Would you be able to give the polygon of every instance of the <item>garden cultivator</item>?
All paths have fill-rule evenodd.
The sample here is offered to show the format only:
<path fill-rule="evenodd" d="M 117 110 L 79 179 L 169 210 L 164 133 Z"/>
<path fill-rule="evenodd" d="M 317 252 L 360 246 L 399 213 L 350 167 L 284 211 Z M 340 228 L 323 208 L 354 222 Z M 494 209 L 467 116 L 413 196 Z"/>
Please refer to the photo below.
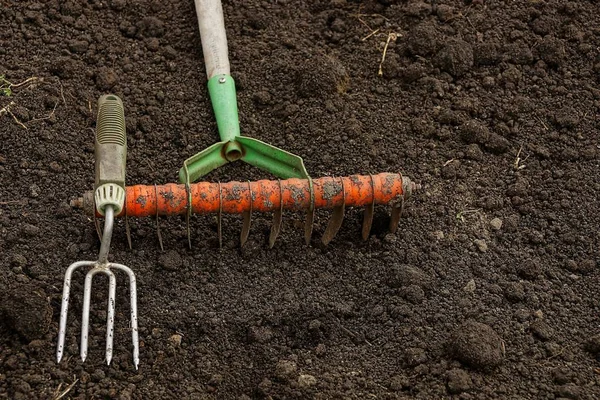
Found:
<path fill-rule="evenodd" d="M 111 362 L 115 309 L 116 278 L 112 270 L 122 270 L 130 277 L 131 323 L 134 365 L 137 370 L 139 359 L 137 316 L 136 281 L 133 271 L 124 265 L 107 262 L 114 217 L 133 217 L 186 215 L 188 239 L 191 248 L 189 223 L 191 214 L 216 214 L 219 240 L 222 244 L 221 223 L 223 213 L 243 215 L 241 245 L 249 238 L 252 212 L 273 212 L 273 221 L 268 246 L 273 247 L 282 225 L 283 211 L 306 211 L 306 218 L 304 235 L 306 243 L 310 243 L 316 209 L 332 209 L 333 213 L 323 233 L 322 242 L 327 245 L 335 236 L 342 224 L 346 207 L 365 207 L 362 230 L 363 240 L 369 237 L 376 204 L 391 205 L 390 232 L 396 231 L 405 200 L 421 186 L 397 173 L 385 173 L 374 175 L 354 175 L 347 177 L 328 177 L 313 179 L 309 176 L 300 157 L 258 140 L 241 136 L 238 118 L 235 85 L 230 75 L 222 7 L 220 0 L 195 0 L 208 79 L 208 88 L 221 141 L 185 161 L 179 173 L 179 184 L 125 186 L 126 137 L 123 104 L 117 96 L 109 95 L 100 97 L 95 147 L 96 173 L 95 191 L 87 193 L 71 203 L 98 218 L 104 217 L 105 221 L 98 261 L 78 261 L 69 267 L 65 276 L 57 354 L 59 363 L 64 352 L 68 307 L 72 274 L 78 267 L 92 267 L 85 277 L 81 345 L 81 358 L 85 360 L 87 353 L 91 288 L 93 276 L 101 272 L 109 277 L 109 286 L 106 343 L 106 362 Z M 280 179 L 222 183 L 194 182 L 211 171 L 225 164 L 239 159 L 275 175 Z M 163 248 L 157 221 L 158 237 Z"/>

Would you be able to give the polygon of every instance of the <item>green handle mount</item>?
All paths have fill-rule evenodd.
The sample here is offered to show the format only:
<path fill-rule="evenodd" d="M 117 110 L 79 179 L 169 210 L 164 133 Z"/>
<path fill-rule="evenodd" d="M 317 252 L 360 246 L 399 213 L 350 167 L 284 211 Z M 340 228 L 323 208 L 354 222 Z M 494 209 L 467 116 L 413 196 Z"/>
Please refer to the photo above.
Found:
<path fill-rule="evenodd" d="M 229 162 L 241 160 L 283 179 L 296 178 L 309 178 L 308 174 L 301 158 L 288 152 L 258 140 L 240 135 L 240 129 L 236 96 L 235 82 L 230 75 L 220 74 L 212 77 L 208 82 L 208 89 L 214 112 L 221 141 L 212 145 L 201 152 L 187 159 L 179 172 L 179 179 L 181 183 L 188 184 Z"/>

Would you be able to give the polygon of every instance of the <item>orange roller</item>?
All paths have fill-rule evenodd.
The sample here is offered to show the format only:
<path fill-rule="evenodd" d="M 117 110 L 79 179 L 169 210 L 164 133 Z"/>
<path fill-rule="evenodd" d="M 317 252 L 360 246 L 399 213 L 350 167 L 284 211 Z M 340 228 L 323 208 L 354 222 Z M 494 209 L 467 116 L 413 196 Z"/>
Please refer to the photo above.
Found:
<path fill-rule="evenodd" d="M 189 185 L 189 194 L 184 184 L 146 185 L 126 186 L 126 201 L 124 209 L 118 216 L 134 217 L 184 215 L 189 211 L 194 214 L 218 213 L 241 214 L 248 211 L 259 212 L 272 212 L 280 209 L 296 211 L 325 208 L 330 209 L 341 206 L 358 207 L 373 204 L 387 204 L 399 201 L 402 196 L 407 197 L 419 187 L 408 178 L 395 173 L 383 173 L 375 175 L 354 175 L 347 177 L 326 177 L 315 179 L 262 180 L 251 182 L 239 182 L 215 183 L 202 182 Z M 84 208 L 91 210 L 89 202 L 91 197 L 87 194 L 83 199 Z M 191 208 L 187 202 L 191 194 Z"/>

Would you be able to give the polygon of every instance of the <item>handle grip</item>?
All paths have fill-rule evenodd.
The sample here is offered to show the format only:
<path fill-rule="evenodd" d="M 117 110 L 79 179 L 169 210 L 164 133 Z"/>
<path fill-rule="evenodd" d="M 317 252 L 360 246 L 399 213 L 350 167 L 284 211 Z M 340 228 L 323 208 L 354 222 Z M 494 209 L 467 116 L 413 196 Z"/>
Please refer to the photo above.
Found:
<path fill-rule="evenodd" d="M 99 213 L 104 214 L 104 208 L 108 205 L 113 205 L 116 215 L 123 208 L 126 171 L 126 159 L 127 147 L 126 132 L 123 103 L 119 97 L 109 94 L 101 97 L 98 101 L 98 110 L 95 143 L 95 173 L 96 207 Z"/>
<path fill-rule="evenodd" d="M 228 48 L 224 21 L 222 5 L 220 0 L 195 0 L 195 5 L 201 38 L 207 77 L 209 80 L 216 75 L 230 75 L 230 65 L 228 57 Z"/>

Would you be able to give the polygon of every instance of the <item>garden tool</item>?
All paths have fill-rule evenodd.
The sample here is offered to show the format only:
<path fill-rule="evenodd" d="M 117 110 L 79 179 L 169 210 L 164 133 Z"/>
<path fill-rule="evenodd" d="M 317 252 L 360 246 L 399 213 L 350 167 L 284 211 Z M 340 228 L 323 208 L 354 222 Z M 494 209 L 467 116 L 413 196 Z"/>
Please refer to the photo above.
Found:
<path fill-rule="evenodd" d="M 255 139 L 241 136 L 240 132 L 234 82 L 230 75 L 222 6 L 219 0 L 195 0 L 208 78 L 208 89 L 215 115 L 221 142 L 215 144 L 185 161 L 179 173 L 180 184 L 125 186 L 125 170 L 126 144 L 123 105 L 117 97 L 112 95 L 102 97 L 99 102 L 98 126 L 96 140 L 96 189 L 71 202 L 72 206 L 81 208 L 92 217 L 105 218 L 104 232 L 98 261 L 79 261 L 70 266 L 65 277 L 57 357 L 59 361 L 63 355 L 71 277 L 74 270 L 82 266 L 92 266 L 85 279 L 81 350 L 82 359 L 86 358 L 91 284 L 94 274 L 101 273 L 109 276 L 109 300 L 106 359 L 109 363 L 112 355 L 112 340 L 116 279 L 112 270 L 121 270 L 129 274 L 130 282 L 132 335 L 134 350 L 134 363 L 137 370 L 139 355 L 135 275 L 128 267 L 107 261 L 114 217 L 156 217 L 159 243 L 163 247 L 158 221 L 159 216 L 186 215 L 188 242 L 191 248 L 189 217 L 193 214 L 217 213 L 218 245 L 222 244 L 222 213 L 243 214 L 241 241 L 242 246 L 248 238 L 252 212 L 273 212 L 273 222 L 268 245 L 272 248 L 281 229 L 283 211 L 306 211 L 305 242 L 310 243 L 315 209 L 334 209 L 321 241 L 327 245 L 340 229 L 346 207 L 366 207 L 363 218 L 362 237 L 368 239 L 373 220 L 375 204 L 392 205 L 389 231 L 396 232 L 405 200 L 421 186 L 398 173 L 384 173 L 373 175 L 354 175 L 346 177 L 326 177 L 313 180 L 308 174 L 300 157 Z M 194 182 L 214 169 L 239 159 L 271 173 L 280 179 L 224 183 Z"/>
<path fill-rule="evenodd" d="M 83 300 L 80 352 L 83 362 L 87 358 L 92 280 L 95 275 L 104 274 L 108 276 L 108 300 L 105 361 L 110 364 L 113 353 L 113 338 L 115 314 L 116 288 L 116 277 L 112 270 L 121 270 L 129 276 L 130 294 L 131 326 L 133 347 L 133 362 L 137 370 L 139 362 L 139 351 L 137 309 L 136 278 L 134 272 L 127 266 L 107 261 L 113 229 L 114 216 L 120 214 L 124 208 L 125 198 L 126 135 L 123 105 L 120 99 L 112 94 L 99 98 L 95 148 L 95 184 L 94 201 L 96 212 L 105 219 L 98 261 L 79 261 L 70 265 L 66 272 L 64 281 L 57 349 L 57 362 L 61 361 L 64 351 L 68 309 L 73 271 L 81 267 L 91 267 L 85 278 Z"/>
<path fill-rule="evenodd" d="M 198 211 L 193 208 L 191 183 L 215 169 L 225 164 L 239 159 L 268 172 L 282 179 L 296 178 L 305 179 L 307 200 L 301 208 L 293 202 L 280 202 L 273 210 L 273 222 L 268 245 L 273 246 L 282 226 L 282 213 L 284 209 L 303 209 L 307 211 L 305 223 L 305 242 L 309 244 L 312 232 L 315 208 L 313 183 L 300 157 L 261 141 L 240 135 L 240 129 L 236 96 L 235 83 L 230 74 L 227 42 L 222 5 L 220 0 L 194 0 L 199 27 L 208 82 L 208 90 L 211 100 L 221 141 L 186 160 L 179 172 L 179 179 L 186 187 L 188 197 L 186 218 L 188 237 L 188 243 L 191 249 L 189 222 L 190 213 Z M 321 242 L 327 244 L 335 236 L 342 223 L 345 205 L 343 180 L 338 179 L 340 201 L 333 207 L 334 211 Z M 250 206 L 239 210 L 244 218 L 240 240 L 242 247 L 248 238 L 253 202 L 245 202 Z M 373 191 L 370 203 L 365 212 L 363 227 L 363 239 L 368 237 L 373 216 L 373 208 L 376 202 L 374 186 L 371 184 Z M 403 206 L 397 206 L 392 213 L 392 224 L 396 226 Z M 409 178 L 405 178 L 403 194 L 410 194 L 416 186 L 410 184 Z M 218 228 L 219 242 L 221 245 L 221 217 L 223 209 L 222 203 L 218 210 Z M 280 184 L 268 186 L 275 190 L 275 196 L 283 190 Z M 248 192 L 252 197 L 256 192 L 248 185 Z M 400 204 L 399 199 L 394 199 L 395 204 Z M 220 193 L 219 202 L 224 198 Z"/>

